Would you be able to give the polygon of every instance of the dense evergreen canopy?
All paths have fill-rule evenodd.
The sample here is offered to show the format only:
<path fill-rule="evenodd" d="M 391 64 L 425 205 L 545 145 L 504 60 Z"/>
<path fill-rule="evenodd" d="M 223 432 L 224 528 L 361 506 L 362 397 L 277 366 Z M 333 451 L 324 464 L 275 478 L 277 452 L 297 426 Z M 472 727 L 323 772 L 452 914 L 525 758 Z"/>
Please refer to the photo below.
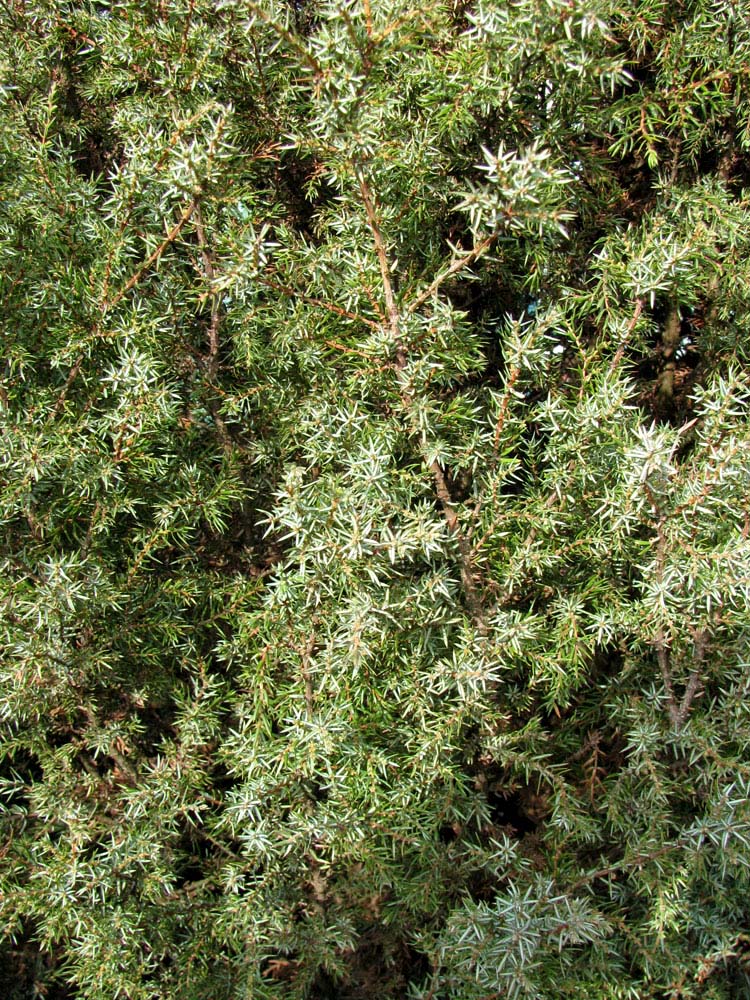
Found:
<path fill-rule="evenodd" d="M 750 9 L 744 0 L 307 0 L 4 0 L 0 17 L 0 279 L 4 317 L 0 455 L 0 978 L 7 1000 L 365 1000 L 737 998 L 750 996 L 750 168 Z"/>

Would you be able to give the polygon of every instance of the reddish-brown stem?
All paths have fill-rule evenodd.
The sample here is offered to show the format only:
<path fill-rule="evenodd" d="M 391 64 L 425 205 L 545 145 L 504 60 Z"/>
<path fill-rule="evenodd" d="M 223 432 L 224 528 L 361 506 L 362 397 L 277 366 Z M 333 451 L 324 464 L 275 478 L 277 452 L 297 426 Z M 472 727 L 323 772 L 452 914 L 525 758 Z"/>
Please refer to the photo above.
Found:
<path fill-rule="evenodd" d="M 306 304 L 316 306 L 343 318 L 348 318 L 376 330 L 380 330 L 380 324 L 360 314 L 350 311 L 319 298 L 308 295 L 290 286 L 285 285 L 260 275 L 257 280 L 262 284 L 293 299 L 298 299 Z"/>
<path fill-rule="evenodd" d="M 205 276 L 209 286 L 208 293 L 211 300 L 211 312 L 208 333 L 208 355 L 206 367 L 209 377 L 212 381 L 218 371 L 219 355 L 219 326 L 220 320 L 219 299 L 212 287 L 215 277 L 215 271 L 212 252 L 207 243 L 200 205 L 197 203 L 195 210 L 195 227 L 202 258 Z"/>
<path fill-rule="evenodd" d="M 445 521 L 457 544 L 461 577 L 467 608 L 482 633 L 486 631 L 483 605 L 477 586 L 472 564 L 472 555 L 470 543 L 460 524 L 444 471 L 436 458 L 428 462 Z M 358 179 L 369 227 L 371 231 L 380 268 L 389 330 L 395 349 L 395 369 L 402 372 L 407 365 L 407 354 L 401 338 L 399 309 L 397 304 L 390 266 L 373 195 L 362 172 L 358 170 Z M 408 387 L 402 386 L 400 393 L 404 408 L 408 411 L 413 405 L 413 394 Z"/>
<path fill-rule="evenodd" d="M 104 309 L 111 309 L 116 305 L 138 284 L 153 265 L 158 261 L 165 251 L 176 239 L 197 208 L 197 201 L 193 198 L 183 211 L 177 221 L 168 232 L 165 238 L 117 293 L 110 299 L 104 303 Z"/>
<path fill-rule="evenodd" d="M 444 271 L 436 277 L 430 285 L 407 305 L 407 313 L 414 313 L 437 291 L 446 280 L 468 267 L 490 248 L 497 239 L 499 233 L 495 232 L 491 234 L 464 256 L 457 259 Z"/>
<path fill-rule="evenodd" d="M 610 364 L 610 372 L 615 371 L 621 361 L 630 338 L 635 328 L 642 313 L 644 303 L 642 298 L 637 298 L 634 312 L 629 322 L 624 335 L 614 355 Z"/>

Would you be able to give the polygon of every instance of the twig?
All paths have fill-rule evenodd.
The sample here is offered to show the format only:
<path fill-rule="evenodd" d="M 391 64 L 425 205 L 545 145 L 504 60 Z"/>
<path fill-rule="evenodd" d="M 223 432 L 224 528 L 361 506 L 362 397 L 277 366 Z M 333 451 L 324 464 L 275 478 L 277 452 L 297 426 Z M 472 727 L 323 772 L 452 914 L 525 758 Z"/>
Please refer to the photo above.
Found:
<path fill-rule="evenodd" d="M 404 363 L 403 346 L 398 342 L 399 336 L 400 316 L 394 293 L 394 288 L 390 272 L 390 267 L 371 192 L 362 172 L 358 171 L 358 180 L 367 216 L 369 226 L 372 232 L 380 268 L 388 320 L 391 334 L 396 342 L 397 360 L 401 351 Z"/>
<path fill-rule="evenodd" d="M 610 866 L 593 871 L 583 876 L 571 885 L 567 887 L 567 891 L 571 893 L 595 881 L 628 869 L 640 867 L 663 856 L 687 846 L 687 839 L 681 838 L 674 842 L 657 849 L 652 852 L 640 854 L 629 860 L 623 860 Z"/>
<path fill-rule="evenodd" d="M 369 53 L 366 47 L 362 47 L 356 33 L 354 25 L 350 16 L 344 7 L 339 7 L 339 13 L 346 26 L 350 38 L 356 50 L 359 52 L 362 59 L 363 68 L 368 72 L 371 68 L 371 63 Z"/>
<path fill-rule="evenodd" d="M 443 469 L 437 459 L 427 462 L 423 447 L 423 455 L 432 475 L 436 493 L 448 528 L 455 538 L 458 549 L 461 579 L 468 610 L 482 633 L 487 631 L 482 601 L 478 591 L 472 564 L 472 551 L 469 541 L 460 524 Z M 372 233 L 380 268 L 389 330 L 395 347 L 395 367 L 398 372 L 405 370 L 407 362 L 406 350 L 401 339 L 399 310 L 396 300 L 387 253 L 378 218 L 374 199 L 362 172 L 358 170 L 357 174 L 369 227 Z M 410 410 L 414 401 L 412 392 L 408 387 L 402 386 L 400 393 L 405 410 Z"/>
<path fill-rule="evenodd" d="M 469 611 L 483 635 L 487 632 L 482 601 L 477 588 L 473 567 L 471 544 L 461 528 L 444 473 L 438 461 L 434 460 L 430 466 L 438 496 L 446 523 L 456 539 L 459 555 L 461 579 Z"/>
<path fill-rule="evenodd" d="M 131 277 L 114 297 L 104 302 L 104 309 L 111 309 L 121 301 L 141 280 L 154 263 L 158 261 L 164 252 L 179 235 L 185 225 L 193 215 L 198 205 L 197 201 L 194 197 L 184 210 L 178 220 L 169 231 L 160 245 L 153 251 L 142 265 Z"/>
<path fill-rule="evenodd" d="M 626 329 L 623 337 L 611 361 L 609 371 L 611 373 L 615 371 L 623 357 L 625 349 L 642 313 L 644 303 L 643 299 L 639 297 L 636 301 L 635 309 Z"/>
<path fill-rule="evenodd" d="M 695 665 L 690 675 L 681 701 L 678 703 L 671 672 L 670 655 L 663 632 L 660 628 L 654 640 L 657 656 L 667 697 L 667 706 L 670 719 L 677 734 L 682 730 L 686 722 L 693 701 L 701 687 L 701 673 L 706 651 L 708 646 L 708 634 L 706 630 L 698 631 L 695 636 L 694 649 L 694 659 Z"/>
<path fill-rule="evenodd" d="M 261 276 L 257 278 L 260 283 L 293 299 L 298 299 L 304 303 L 324 309 L 342 318 L 347 318 L 363 324 L 374 330 L 380 330 L 380 324 L 360 314 L 355 313 L 316 297 L 310 296 L 291 287 Z"/>
<path fill-rule="evenodd" d="M 205 274 L 209 287 L 209 295 L 211 299 L 211 313 L 208 333 L 209 341 L 209 352 L 207 360 L 207 372 L 212 381 L 218 372 L 219 356 L 219 327 L 220 321 L 219 298 L 215 291 L 211 287 L 215 279 L 215 271 L 212 252 L 207 244 L 200 206 L 196 204 L 194 213 L 195 217 L 195 227 L 204 268 Z"/>
<path fill-rule="evenodd" d="M 349 347 L 334 340 L 326 339 L 322 343 L 331 348 L 346 353 L 355 355 L 371 361 L 373 360 L 373 356 L 364 351 Z"/>
<path fill-rule="evenodd" d="M 301 671 L 304 683 L 306 712 L 308 719 L 312 719 L 314 714 L 314 689 L 312 675 L 310 671 L 310 659 L 316 643 L 315 633 L 312 633 L 309 637 L 305 647 L 300 652 L 300 657 Z"/>
<path fill-rule="evenodd" d="M 428 287 L 407 305 L 407 312 L 411 314 L 417 311 L 439 288 L 446 280 L 472 264 L 487 250 L 491 247 L 498 237 L 499 233 L 495 232 L 483 240 L 470 252 L 454 261 L 445 271 L 438 275 Z"/>
<path fill-rule="evenodd" d="M 199 207 L 199 200 L 202 192 L 200 182 L 191 200 L 162 242 L 149 256 L 146 260 L 112 299 L 104 299 L 102 306 L 102 311 L 112 308 L 120 302 L 125 295 L 137 285 L 153 264 L 157 262 L 165 251 L 179 235 L 183 228 Z M 226 118 L 222 117 L 217 123 L 215 133 L 211 141 L 208 152 L 208 165 L 212 162 L 225 125 Z M 157 170 L 162 165 L 176 140 L 173 136 L 157 164 Z M 191 117 L 190 121 L 197 119 L 202 111 Z M 182 129 L 186 128 L 188 123 L 183 123 Z M 183 133 L 179 129 L 176 136 Z"/>
<path fill-rule="evenodd" d="M 67 395 L 78 375 L 82 366 L 85 356 L 83 354 L 78 357 L 70 371 L 65 383 L 59 394 L 51 414 L 52 419 L 57 417 L 63 409 Z"/>
<path fill-rule="evenodd" d="M 685 724 L 693 700 L 699 691 L 701 684 L 701 672 L 708 645 L 708 630 L 700 630 L 695 634 L 694 653 L 695 666 L 690 676 L 679 708 L 677 721 L 679 730 Z"/>
<path fill-rule="evenodd" d="M 672 399 L 674 391 L 674 379 L 676 364 L 675 355 L 679 344 L 681 319 L 678 307 L 673 303 L 670 307 L 662 334 L 662 348 L 665 364 L 658 381 L 658 394 L 663 404 L 668 404 Z"/>
<path fill-rule="evenodd" d="M 323 76 L 323 68 L 318 61 L 292 33 L 282 25 L 275 21 L 256 3 L 251 0 L 245 0 L 246 4 L 255 15 L 289 44 L 298 54 L 306 65 L 318 76 Z"/>
<path fill-rule="evenodd" d="M 680 730 L 680 709 L 677 703 L 671 675 L 669 650 L 664 635 L 663 630 L 659 629 L 654 640 L 657 657 L 667 698 L 667 706 L 670 719 L 676 730 Z"/>

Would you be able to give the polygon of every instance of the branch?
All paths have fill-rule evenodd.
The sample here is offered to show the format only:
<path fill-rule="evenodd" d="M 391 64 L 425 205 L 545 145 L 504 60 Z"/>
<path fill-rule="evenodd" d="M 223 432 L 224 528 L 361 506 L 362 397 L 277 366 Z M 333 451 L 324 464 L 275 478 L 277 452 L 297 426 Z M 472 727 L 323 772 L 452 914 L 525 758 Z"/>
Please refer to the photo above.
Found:
<path fill-rule="evenodd" d="M 372 18 L 369 0 L 363 0 L 363 7 L 365 15 L 366 27 L 366 32 L 369 40 L 372 36 Z"/>
<path fill-rule="evenodd" d="M 381 328 L 380 324 L 360 314 L 355 313 L 316 297 L 307 295 L 290 286 L 284 285 L 259 275 L 257 279 L 260 283 L 293 299 L 298 299 L 306 304 L 322 308 L 340 317 L 351 319 L 377 331 Z"/>
<path fill-rule="evenodd" d="M 708 645 L 708 635 L 707 630 L 701 630 L 696 633 L 694 645 L 694 666 L 687 683 L 682 699 L 678 704 L 671 673 L 669 649 L 666 642 L 661 628 L 657 633 L 655 640 L 655 644 L 657 656 L 667 697 L 667 705 L 670 719 L 677 734 L 681 731 L 685 724 L 693 701 L 701 687 L 701 671 Z"/>
<path fill-rule="evenodd" d="M 472 562 L 472 552 L 469 540 L 461 528 L 444 473 L 436 458 L 430 466 L 436 489 L 436 493 L 441 504 L 443 514 L 449 529 L 455 537 L 459 552 L 460 572 L 468 609 L 481 633 L 486 635 L 487 629 L 482 601 L 477 588 Z"/>
<path fill-rule="evenodd" d="M 681 320 L 679 309 L 675 304 L 671 304 L 662 334 L 662 349 L 665 365 L 659 377 L 658 384 L 658 394 L 663 403 L 669 403 L 672 399 L 674 390 L 675 354 L 679 345 Z"/>
<path fill-rule="evenodd" d="M 410 315 L 415 312 L 435 293 L 446 280 L 472 264 L 487 250 L 491 247 L 498 237 L 498 233 L 496 231 L 486 238 L 471 251 L 464 256 L 454 261 L 445 271 L 438 275 L 428 287 L 407 305 L 407 311 Z"/>
<path fill-rule="evenodd" d="M 472 562 L 472 550 L 468 539 L 460 525 L 444 472 L 437 459 L 428 462 L 422 447 L 423 457 L 432 474 L 436 493 L 446 522 L 457 543 L 461 578 L 467 607 L 479 630 L 484 634 L 487 630 L 482 601 L 476 585 Z M 395 367 L 398 372 L 403 371 L 407 363 L 406 350 L 401 339 L 400 326 L 400 317 L 386 249 L 372 194 L 362 172 L 356 170 L 369 227 L 372 233 L 382 279 L 388 325 L 395 349 Z M 411 390 L 406 386 L 402 386 L 400 392 L 402 404 L 407 411 L 411 409 L 414 400 Z M 412 305 L 412 311 L 419 306 Z M 429 297 L 429 290 L 424 301 Z"/>
<path fill-rule="evenodd" d="M 312 719 L 314 715 L 314 688 L 312 676 L 310 669 L 310 659 L 316 644 L 316 639 L 314 631 L 309 637 L 304 649 L 299 650 L 300 656 L 301 673 L 304 681 L 305 701 L 307 718 Z"/>
<path fill-rule="evenodd" d="M 208 356 L 202 360 L 209 386 L 213 386 L 219 367 L 219 331 L 220 319 L 219 296 L 212 289 L 207 293 L 211 298 L 211 312 L 208 333 Z M 200 206 L 197 202 L 195 209 L 195 226 L 205 274 L 210 290 L 216 276 L 213 255 L 207 243 Z M 221 415 L 219 405 L 213 396 L 209 399 L 208 406 L 222 444 L 227 453 L 232 452 L 234 442 Z"/>
<path fill-rule="evenodd" d="M 199 182 L 190 201 L 178 220 L 169 231 L 160 245 L 153 251 L 142 265 L 113 298 L 108 300 L 105 298 L 102 304 L 102 311 L 113 307 L 120 302 L 125 295 L 136 286 L 152 265 L 158 261 L 165 251 L 176 239 L 186 224 L 199 207 L 199 200 L 203 191 Z M 217 123 L 214 135 L 210 143 L 208 151 L 206 171 L 214 158 L 227 117 L 223 116 Z M 169 143 L 157 165 L 157 170 L 171 149 L 175 140 L 174 136 Z M 182 133 L 178 130 L 177 136 Z M 194 115 L 192 120 L 198 116 Z"/>
<path fill-rule="evenodd" d="M 677 732 L 681 728 L 680 717 L 680 711 L 675 694 L 671 675 L 669 650 L 667 646 L 663 631 L 659 629 L 654 641 L 658 661 L 667 698 L 667 706 L 670 719 Z"/>
<path fill-rule="evenodd" d="M 565 889 L 569 892 L 573 892 L 599 879 L 633 868 L 638 868 L 684 847 L 688 844 L 687 838 L 683 837 L 669 844 L 663 846 L 651 852 L 639 854 L 628 860 L 623 860 L 607 867 L 596 870 L 583 876 Z"/>
<path fill-rule="evenodd" d="M 399 313 L 390 272 L 390 267 L 376 212 L 373 198 L 363 174 L 357 170 L 357 175 L 369 226 L 372 232 L 381 273 L 387 314 L 391 333 L 395 341 L 398 341 L 400 320 Z M 403 363 L 398 366 L 403 367 L 405 363 L 405 357 L 402 346 L 397 343 L 397 360 L 400 353 L 403 357 Z"/>
<path fill-rule="evenodd" d="M 643 310 L 644 300 L 639 297 L 636 301 L 634 313 L 629 322 L 624 335 L 612 359 L 609 370 L 612 372 L 617 368 L 624 354 L 625 349 L 632 333 L 635 328 Z"/>
<path fill-rule="evenodd" d="M 67 395 L 78 375 L 86 355 L 81 354 L 77 359 L 71 369 L 67 379 L 62 389 L 59 394 L 51 414 L 51 419 L 56 418 L 63 409 Z"/>
<path fill-rule="evenodd" d="M 275 21 L 256 3 L 251 0 L 245 0 L 246 4 L 255 15 L 289 44 L 298 54 L 306 65 L 318 76 L 322 76 L 324 71 L 319 62 L 287 28 Z"/>
<path fill-rule="evenodd" d="M 204 268 L 206 278 L 210 289 L 208 293 L 211 298 L 211 312 L 209 328 L 209 353 L 207 361 L 207 373 L 212 381 L 218 371 L 219 355 L 219 340 L 218 336 L 220 317 L 218 296 L 211 288 L 215 279 L 215 271 L 212 252 L 207 244 L 200 206 L 196 204 L 194 212 L 195 216 L 195 227 Z"/>
<path fill-rule="evenodd" d="M 153 264 L 157 262 L 164 252 L 179 235 L 185 225 L 194 213 L 199 205 L 194 197 L 183 211 L 179 219 L 169 231 L 162 242 L 149 256 L 139 269 L 135 272 L 118 293 L 114 297 L 103 303 L 104 310 L 112 308 L 120 302 L 128 292 L 132 290 L 140 281 Z"/>
<path fill-rule="evenodd" d="M 678 712 L 677 725 L 680 730 L 685 723 L 692 703 L 701 686 L 701 671 L 708 645 L 708 630 L 700 630 L 695 634 L 694 651 L 695 666 L 689 678 Z"/>

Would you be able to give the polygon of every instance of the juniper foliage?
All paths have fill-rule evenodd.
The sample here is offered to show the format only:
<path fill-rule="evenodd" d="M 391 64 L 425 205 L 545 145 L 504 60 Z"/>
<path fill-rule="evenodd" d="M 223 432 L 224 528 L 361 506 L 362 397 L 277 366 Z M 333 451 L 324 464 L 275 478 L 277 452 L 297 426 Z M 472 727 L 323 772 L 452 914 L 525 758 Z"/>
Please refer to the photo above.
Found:
<path fill-rule="evenodd" d="M 750 364 L 750 14 L 742 0 L 452 0 L 307 0 L 9 0 L 3 5 L 0 125 L 0 279 L 5 312 L 2 408 L 0 966 L 6 997 L 102 1000 L 410 997 L 414 1000 L 488 1000 L 495 997 L 730 998 L 750 995 L 749 434 Z"/>

